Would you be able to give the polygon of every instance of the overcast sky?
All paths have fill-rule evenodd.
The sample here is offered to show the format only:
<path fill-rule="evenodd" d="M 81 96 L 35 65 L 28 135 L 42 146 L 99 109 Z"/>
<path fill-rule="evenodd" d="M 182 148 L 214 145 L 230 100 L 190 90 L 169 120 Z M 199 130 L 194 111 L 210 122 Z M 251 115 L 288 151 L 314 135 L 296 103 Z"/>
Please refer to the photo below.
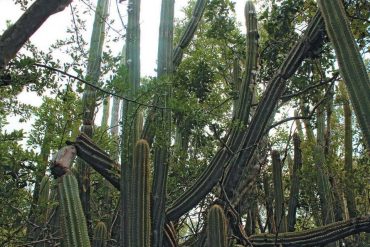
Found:
<path fill-rule="evenodd" d="M 154 70 L 156 66 L 157 49 L 160 9 L 161 0 L 141 0 L 141 51 L 142 75 L 155 75 Z M 71 11 L 68 6 L 64 11 L 53 15 L 49 18 L 31 38 L 31 41 L 40 48 L 46 50 L 52 43 L 58 39 L 62 39 L 68 26 L 71 25 Z M 14 0 L 0 0 L 0 29 L 2 33 L 5 28 L 7 19 L 13 23 L 19 18 L 22 13 L 19 6 L 14 4 Z M 111 0 L 111 5 L 110 18 L 115 20 L 114 29 L 121 29 L 116 6 L 116 0 Z M 175 17 L 178 18 L 184 17 L 181 11 L 188 1 L 189 0 L 176 0 L 175 11 Z M 243 6 L 246 1 L 238 0 L 236 2 L 237 17 L 240 23 L 244 25 L 243 16 Z M 72 5 L 82 6 L 80 7 L 86 9 L 85 0 L 73 0 Z M 118 5 L 122 15 L 126 15 L 126 8 L 127 0 L 126 1 Z M 87 22 L 87 27 L 91 28 L 93 17 L 92 15 Z M 92 0 L 92 4 L 96 5 L 97 0 Z M 88 42 L 90 37 L 85 37 Z"/>

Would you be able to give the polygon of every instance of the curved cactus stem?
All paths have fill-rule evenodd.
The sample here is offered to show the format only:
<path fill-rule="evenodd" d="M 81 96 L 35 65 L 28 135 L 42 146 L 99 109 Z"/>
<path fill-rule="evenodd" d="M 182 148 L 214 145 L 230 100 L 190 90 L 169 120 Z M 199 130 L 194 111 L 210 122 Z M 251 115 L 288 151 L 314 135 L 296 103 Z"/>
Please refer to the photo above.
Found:
<path fill-rule="evenodd" d="M 298 232 L 292 232 L 276 234 L 262 234 L 254 235 L 249 238 L 250 243 L 254 246 L 272 247 L 279 246 L 285 247 L 292 246 L 300 246 L 304 247 L 315 246 L 320 246 L 325 244 L 334 242 L 345 237 L 362 232 L 370 232 L 370 215 L 365 217 L 361 217 L 355 218 L 345 221 L 336 222 L 328 225 L 316 228 L 309 230 Z"/>
<path fill-rule="evenodd" d="M 207 246 L 212 247 L 224 247 L 228 246 L 227 243 L 227 225 L 226 218 L 224 214 L 224 211 L 222 207 L 218 205 L 213 205 L 210 209 L 208 213 L 207 222 Z"/>
<path fill-rule="evenodd" d="M 365 141 L 368 149 L 370 149 L 370 81 L 369 76 L 359 51 L 358 47 L 351 31 L 349 25 L 342 1 L 340 0 L 317 0 L 321 12 L 324 19 L 328 35 L 333 45 L 338 61 L 340 71 L 348 90 L 351 102 L 361 129 L 365 138 Z"/>

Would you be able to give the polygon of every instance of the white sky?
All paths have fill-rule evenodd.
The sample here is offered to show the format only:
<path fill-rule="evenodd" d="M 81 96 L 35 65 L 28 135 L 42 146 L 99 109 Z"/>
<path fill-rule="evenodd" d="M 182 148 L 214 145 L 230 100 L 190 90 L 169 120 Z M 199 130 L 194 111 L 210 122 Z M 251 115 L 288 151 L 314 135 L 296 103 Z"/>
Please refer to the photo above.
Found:
<path fill-rule="evenodd" d="M 161 0 L 141 0 L 141 72 L 142 76 L 155 76 L 156 61 L 157 55 L 158 36 Z M 55 14 L 49 17 L 46 21 L 34 34 L 30 40 L 39 48 L 46 51 L 52 43 L 58 39 L 62 39 L 65 34 L 67 27 L 71 25 L 71 11 L 69 6 L 63 11 Z M 20 10 L 20 6 L 14 4 L 14 0 L 0 0 L 0 34 L 6 29 L 6 21 L 13 23 L 24 13 Z M 22 92 L 18 97 L 22 103 L 30 104 L 36 106 L 41 105 L 41 98 L 32 93 Z M 116 29 L 122 29 L 116 7 L 116 0 L 111 0 L 110 19 L 116 20 L 112 26 Z M 25 129 L 29 129 L 31 120 L 28 123 L 20 124 L 17 117 L 11 117 L 7 126 L 8 131 L 21 128 Z M 243 24 L 242 31 L 245 32 L 244 23 L 244 15 L 243 10 L 245 1 L 240 0 L 236 0 L 236 12 L 238 21 Z M 175 18 L 181 18 L 185 15 L 181 11 L 189 0 L 175 0 Z M 88 28 L 85 40 L 90 42 L 92 24 L 94 16 L 92 14 L 86 24 Z M 87 7 L 82 3 L 87 0 L 73 0 L 72 5 L 77 5 L 81 10 Z M 120 13 L 125 17 L 126 11 L 127 0 L 119 5 Z M 117 53 L 121 51 L 123 42 L 116 46 L 111 48 Z M 97 0 L 92 0 L 92 4 L 96 5 Z M 95 120 L 100 121 L 99 115 Z"/>

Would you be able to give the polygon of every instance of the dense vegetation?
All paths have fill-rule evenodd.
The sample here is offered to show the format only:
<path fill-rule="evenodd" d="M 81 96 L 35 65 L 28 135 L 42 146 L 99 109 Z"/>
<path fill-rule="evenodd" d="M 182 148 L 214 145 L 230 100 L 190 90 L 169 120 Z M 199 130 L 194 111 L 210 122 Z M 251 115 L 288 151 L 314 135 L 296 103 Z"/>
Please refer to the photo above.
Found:
<path fill-rule="evenodd" d="M 0 35 L 0 246 L 288 246 L 370 246 L 370 83 L 369 79 L 370 63 L 370 6 L 367 1 L 311 0 L 245 1 L 246 35 L 235 17 L 235 2 L 227 0 L 193 0 L 188 2 L 183 19 L 174 19 L 174 0 L 162 0 L 156 77 L 141 77 L 139 60 L 146 56 L 140 52 L 140 4 L 140 0 L 116 1 L 117 10 L 127 8 L 127 14 L 119 20 L 122 30 L 112 29 L 113 21 L 109 16 L 110 1 L 37 0 L 30 3 L 24 0 L 13 0 L 24 12 L 23 16 Z M 56 41 L 46 53 L 27 40 L 48 17 L 61 11 L 70 5 L 71 23 L 64 39 Z M 42 99 L 42 105 L 36 106 L 22 103 L 17 96 L 25 91 L 32 92 Z M 28 129 L 9 130 L 8 120 L 16 117 L 21 123 L 30 122 Z M 90 42 L 86 42 L 86 20 L 94 18 Z M 121 53 L 115 54 L 111 47 L 124 43 Z M 58 53 L 66 53 L 61 62 Z"/>

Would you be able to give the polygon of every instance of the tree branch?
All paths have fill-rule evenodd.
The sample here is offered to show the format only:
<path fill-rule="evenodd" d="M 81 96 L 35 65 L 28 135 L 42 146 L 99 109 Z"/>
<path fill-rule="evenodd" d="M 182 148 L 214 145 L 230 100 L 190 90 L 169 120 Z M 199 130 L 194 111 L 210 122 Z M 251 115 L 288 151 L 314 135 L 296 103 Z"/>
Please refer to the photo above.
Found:
<path fill-rule="evenodd" d="M 14 58 L 16 54 L 24 44 L 37 30 L 47 19 L 49 16 L 61 11 L 65 9 L 66 6 L 70 4 L 73 0 L 38 0 L 30 6 L 22 16 L 18 19 L 16 23 L 11 26 L 4 32 L 0 38 L 0 71 L 4 68 L 12 58 Z"/>

